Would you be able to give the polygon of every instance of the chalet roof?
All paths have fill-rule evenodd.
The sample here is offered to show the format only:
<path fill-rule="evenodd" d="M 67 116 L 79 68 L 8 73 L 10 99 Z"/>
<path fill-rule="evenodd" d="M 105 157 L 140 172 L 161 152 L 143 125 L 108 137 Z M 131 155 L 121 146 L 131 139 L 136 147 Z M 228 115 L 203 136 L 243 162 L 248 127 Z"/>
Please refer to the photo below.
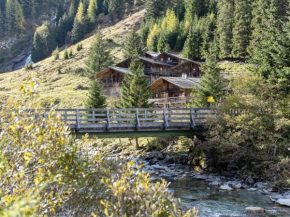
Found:
<path fill-rule="evenodd" d="M 164 81 L 166 81 L 174 85 L 184 89 L 191 89 L 195 86 L 200 87 L 200 78 L 190 78 L 172 77 L 161 77 L 158 79 L 150 85 L 150 90 L 153 90 L 159 86 Z"/>
<path fill-rule="evenodd" d="M 173 70 L 182 66 L 188 63 L 193 63 L 200 66 L 202 64 L 200 62 L 192 61 L 186 61 L 186 62 L 179 64 L 170 68 L 169 70 Z"/>
<path fill-rule="evenodd" d="M 158 52 L 148 52 L 150 51 L 146 52 L 146 54 L 151 55 L 149 56 L 156 57 L 158 56 L 162 53 Z"/>
<path fill-rule="evenodd" d="M 92 80 L 95 76 L 97 78 L 98 76 L 103 75 L 110 71 L 111 70 L 113 70 L 123 74 L 128 74 L 132 75 L 132 74 L 129 70 L 128 68 L 123 68 L 115 66 L 110 66 L 106 68 L 101 71 L 97 72 L 95 75 L 90 77 Z"/>
<path fill-rule="evenodd" d="M 123 68 L 115 66 L 109 66 L 109 68 L 116 71 L 124 74 L 128 74 L 133 75 L 129 70 L 128 68 Z"/>
<path fill-rule="evenodd" d="M 158 55 L 159 56 L 163 54 L 167 54 L 166 55 L 182 60 L 187 61 L 194 63 L 198 65 L 201 65 L 201 63 L 197 61 L 194 61 L 192 60 L 178 55 L 166 52 L 163 52 Z M 176 66 L 178 66 L 182 65 L 180 64 L 178 65 Z"/>
<path fill-rule="evenodd" d="M 170 64 L 165 63 L 161 61 L 156 60 L 144 57 L 140 57 L 141 60 L 154 64 L 156 64 L 165 66 L 172 67 L 172 65 Z"/>

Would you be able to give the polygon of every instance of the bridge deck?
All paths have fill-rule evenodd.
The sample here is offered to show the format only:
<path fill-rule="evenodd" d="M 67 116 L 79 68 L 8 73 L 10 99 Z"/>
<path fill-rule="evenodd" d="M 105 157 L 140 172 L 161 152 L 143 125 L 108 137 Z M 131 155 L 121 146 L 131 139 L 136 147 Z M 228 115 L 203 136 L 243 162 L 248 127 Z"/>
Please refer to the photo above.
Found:
<path fill-rule="evenodd" d="M 77 133 L 109 133 L 150 132 L 157 132 L 166 131 L 170 132 L 177 131 L 197 131 L 201 130 L 206 121 L 206 118 L 210 115 L 216 115 L 215 111 L 209 108 L 173 108 L 165 109 L 152 108 L 148 109 L 61 109 L 55 110 L 62 115 L 62 120 L 67 123 L 72 130 Z"/>

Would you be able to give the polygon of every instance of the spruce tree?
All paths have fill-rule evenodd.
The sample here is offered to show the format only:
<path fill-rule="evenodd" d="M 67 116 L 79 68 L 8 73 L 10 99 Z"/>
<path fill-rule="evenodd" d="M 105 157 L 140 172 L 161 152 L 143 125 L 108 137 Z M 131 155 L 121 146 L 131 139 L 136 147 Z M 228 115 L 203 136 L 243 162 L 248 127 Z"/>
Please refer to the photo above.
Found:
<path fill-rule="evenodd" d="M 194 25 L 189 31 L 189 33 L 184 45 L 183 52 L 183 56 L 190 59 L 201 59 L 202 54 L 201 54 L 202 36 L 202 26 L 201 26 L 198 24 Z"/>
<path fill-rule="evenodd" d="M 137 31 L 133 31 L 131 32 L 130 32 L 126 39 L 125 44 L 124 53 L 124 57 L 125 59 L 130 58 L 132 58 L 132 54 L 136 52 L 138 56 L 143 56 L 145 51 L 145 46 L 144 48 L 143 44 L 141 40 L 141 38 L 138 34 Z"/>
<path fill-rule="evenodd" d="M 72 31 L 72 35 L 71 37 L 72 43 L 76 43 L 80 41 L 82 38 L 83 40 L 84 34 L 83 27 L 82 23 L 78 21 L 77 16 L 74 21 L 74 23 Z"/>
<path fill-rule="evenodd" d="M 232 36 L 233 25 L 233 21 L 234 5 L 233 0 L 222 0 L 218 1 L 218 10 L 217 25 L 217 29 L 219 37 L 219 42 L 220 52 L 219 56 L 220 58 L 224 58 L 231 57 L 232 49 L 232 40 L 233 34 Z"/>
<path fill-rule="evenodd" d="M 204 29 L 202 33 L 202 43 L 201 50 L 202 58 L 205 59 L 208 52 L 209 52 L 209 48 L 213 46 L 212 45 L 214 41 L 214 33 L 216 29 L 216 23 L 215 14 L 211 13 L 212 14 L 208 14 L 208 16 L 207 16 Z"/>
<path fill-rule="evenodd" d="M 145 77 L 144 70 L 144 65 L 140 62 L 139 58 L 136 53 L 135 53 L 132 58 L 131 65 L 130 63 L 129 71 L 133 74 L 126 74 L 121 88 L 121 101 L 118 107 L 123 108 L 148 108 L 152 106 L 152 104 L 148 102 L 151 96 L 151 94 L 148 89 L 149 81 L 147 77 Z"/>
<path fill-rule="evenodd" d="M 166 0 L 147 0 L 146 3 L 146 10 L 145 17 L 148 21 L 149 20 L 152 18 L 159 18 L 163 16 L 165 12 L 166 8 L 164 6 Z"/>
<path fill-rule="evenodd" d="M 109 50 L 107 42 L 104 40 L 100 32 L 98 32 L 94 37 L 94 41 L 90 48 L 87 61 L 86 60 L 86 65 L 85 69 L 87 76 L 91 76 L 105 68 L 111 65 L 113 61 Z"/>
<path fill-rule="evenodd" d="M 253 30 L 249 47 L 248 46 L 248 51 L 250 55 L 250 61 L 259 67 L 255 70 L 256 73 L 266 78 L 268 78 L 273 72 L 272 68 L 274 65 L 274 61 L 271 54 L 274 49 L 274 45 L 277 38 L 277 32 L 281 31 L 280 25 L 280 21 L 277 17 L 277 8 L 273 2 L 276 0 L 255 0 L 253 7 L 253 15 L 252 24 Z"/>
<path fill-rule="evenodd" d="M 91 109 L 106 108 L 107 105 L 106 98 L 103 94 L 102 91 L 103 91 L 103 87 L 101 83 L 97 80 L 92 80 L 91 83 L 90 88 L 88 94 L 88 96 L 85 102 L 85 106 L 87 109 Z"/>
<path fill-rule="evenodd" d="M 233 36 L 232 45 L 233 43 L 232 56 L 235 58 L 246 58 L 247 56 L 247 48 L 249 45 L 250 38 L 251 34 L 251 0 L 235 0 L 234 13 L 234 19 Z"/>
<path fill-rule="evenodd" d="M 7 32 L 12 32 L 16 30 L 24 30 L 24 18 L 23 14 L 22 7 L 18 1 L 19 0 L 7 0 L 6 5 L 6 11 L 5 9 L 6 15 Z"/>
<path fill-rule="evenodd" d="M 98 7 L 97 4 L 97 0 L 90 0 L 89 3 L 89 5 L 87 11 L 87 15 L 91 23 L 95 23 L 96 21 L 96 12 Z"/>
<path fill-rule="evenodd" d="M 205 73 L 204 74 L 201 78 L 201 87 L 193 90 L 191 103 L 190 101 L 189 106 L 192 107 L 209 107 L 208 98 L 208 97 L 212 97 L 217 101 L 223 96 L 223 92 L 224 84 L 223 79 L 221 75 L 221 70 L 218 66 L 218 64 L 215 54 L 214 56 L 211 52 L 211 51 L 207 54 L 206 61 L 201 67 L 201 71 Z"/>

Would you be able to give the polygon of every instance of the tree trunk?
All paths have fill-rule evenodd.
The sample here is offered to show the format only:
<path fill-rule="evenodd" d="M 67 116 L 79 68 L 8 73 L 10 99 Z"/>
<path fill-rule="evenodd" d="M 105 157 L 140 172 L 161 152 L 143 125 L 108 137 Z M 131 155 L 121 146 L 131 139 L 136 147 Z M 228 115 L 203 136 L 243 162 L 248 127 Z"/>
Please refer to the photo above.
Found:
<path fill-rule="evenodd" d="M 136 150 L 139 150 L 140 149 L 139 144 L 137 136 L 135 139 L 136 145 Z"/>

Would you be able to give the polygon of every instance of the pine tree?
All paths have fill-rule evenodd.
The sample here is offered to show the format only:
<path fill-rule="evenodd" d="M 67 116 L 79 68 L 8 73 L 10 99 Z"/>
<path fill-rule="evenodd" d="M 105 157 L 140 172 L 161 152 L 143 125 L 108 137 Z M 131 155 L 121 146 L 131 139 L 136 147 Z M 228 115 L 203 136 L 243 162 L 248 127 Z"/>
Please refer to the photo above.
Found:
<path fill-rule="evenodd" d="M 158 25 L 158 24 L 155 23 L 148 36 L 147 41 L 147 46 L 150 51 L 157 51 L 158 38 L 161 31 L 161 30 Z"/>
<path fill-rule="evenodd" d="M 232 37 L 233 37 L 232 33 L 233 27 L 233 19 L 234 7 L 233 0 L 220 0 L 219 2 L 218 0 L 218 5 L 217 30 L 219 35 L 219 39 L 220 53 L 219 57 L 224 58 L 231 57 L 232 49 Z"/>
<path fill-rule="evenodd" d="M 246 58 L 247 54 L 247 48 L 249 45 L 250 38 L 251 34 L 251 0 L 235 0 L 234 13 L 234 22 L 233 33 L 233 37 L 232 44 L 233 42 L 232 56 L 235 58 Z"/>
<path fill-rule="evenodd" d="M 224 84 L 223 79 L 221 75 L 221 70 L 218 66 L 218 63 L 216 57 L 210 51 L 207 55 L 206 61 L 201 67 L 201 71 L 205 72 L 204 73 L 204 74 L 201 78 L 201 87 L 193 90 L 192 97 L 193 98 L 189 104 L 190 107 L 209 107 L 208 98 L 208 97 L 212 97 L 217 101 L 223 96 L 223 92 Z"/>
<path fill-rule="evenodd" d="M 56 22 L 58 25 L 59 20 L 63 17 L 64 13 L 64 9 L 62 3 L 59 3 L 58 6 L 57 11 Z"/>
<path fill-rule="evenodd" d="M 169 52 L 171 49 L 169 44 L 169 40 L 168 33 L 166 32 L 162 32 L 159 37 L 157 47 L 157 51 L 160 52 Z"/>
<path fill-rule="evenodd" d="M 53 32 L 53 30 L 47 21 L 43 25 L 37 28 L 34 34 L 34 37 L 32 51 L 32 58 L 33 62 L 36 62 L 41 60 L 49 56 L 50 56 L 51 52 L 55 49 L 56 45 L 55 38 Z"/>
<path fill-rule="evenodd" d="M 137 53 L 138 56 L 143 56 L 144 54 L 145 48 L 142 43 L 141 38 L 138 34 L 137 31 L 132 31 L 128 36 L 126 39 L 125 43 L 124 56 L 125 59 L 130 58 L 132 58 L 132 54 Z"/>
<path fill-rule="evenodd" d="M 88 98 L 86 99 L 85 106 L 87 109 L 91 109 L 106 108 L 107 105 L 106 98 L 102 93 L 103 91 L 103 87 L 101 83 L 97 80 L 92 80 L 91 83 L 90 88 L 88 94 Z"/>
<path fill-rule="evenodd" d="M 273 72 L 274 61 L 271 54 L 274 49 L 274 45 L 277 38 L 277 32 L 281 31 L 280 22 L 277 18 L 278 14 L 277 13 L 276 0 L 255 0 L 253 7 L 253 15 L 252 24 L 253 30 L 250 43 L 248 50 L 250 57 L 251 62 L 259 66 L 255 71 L 255 72 L 264 77 L 268 78 Z"/>
<path fill-rule="evenodd" d="M 78 10 L 77 11 L 76 18 L 79 23 L 82 23 L 84 20 L 84 6 L 82 0 L 79 4 Z"/>
<path fill-rule="evenodd" d="M 126 3 L 125 0 L 107 0 L 109 1 L 108 3 L 111 19 L 112 21 L 116 20 L 114 18 L 116 15 L 117 19 L 121 20 L 123 18 L 125 11 L 126 7 Z"/>
<path fill-rule="evenodd" d="M 97 4 L 97 0 L 90 0 L 89 5 L 87 11 L 87 15 L 91 23 L 95 23 L 96 21 L 96 12 L 98 7 Z"/>
<path fill-rule="evenodd" d="M 107 43 L 103 38 L 100 32 L 98 32 L 95 36 L 94 41 L 90 48 L 87 61 L 86 60 L 86 65 L 85 69 L 87 76 L 91 76 L 105 68 L 112 64 L 112 59 Z"/>
<path fill-rule="evenodd" d="M 202 36 L 202 26 L 199 24 L 197 24 L 189 30 L 189 33 L 184 45 L 183 52 L 183 56 L 190 59 L 201 59 L 202 54 L 201 54 Z"/>
<path fill-rule="evenodd" d="M 18 1 L 19 0 L 7 0 L 6 7 L 6 11 L 5 9 L 6 15 L 7 32 L 12 32 L 16 30 L 24 30 L 24 18 L 23 14 L 22 7 Z"/>
<path fill-rule="evenodd" d="M 83 27 L 82 23 L 79 22 L 77 18 L 77 16 L 74 21 L 74 23 L 72 31 L 72 35 L 71 37 L 72 43 L 76 43 L 80 41 L 82 38 L 83 40 L 84 34 Z"/>
<path fill-rule="evenodd" d="M 4 14 L 3 16 L 2 12 L 0 8 L 0 35 L 3 34 L 4 34 L 5 30 L 5 25 Z"/>
<path fill-rule="evenodd" d="M 132 74 L 126 74 L 121 88 L 121 101 L 118 107 L 123 108 L 148 108 L 152 106 L 152 104 L 148 102 L 151 96 L 151 94 L 148 89 L 149 80 L 145 77 L 144 70 L 144 65 L 141 63 L 137 54 L 134 54 L 130 65 L 129 69 Z"/>
<path fill-rule="evenodd" d="M 185 0 L 185 10 L 186 8 L 185 18 L 187 21 L 192 22 L 194 20 L 195 16 L 199 17 L 204 15 L 205 13 L 205 1 L 203 0 Z"/>
<path fill-rule="evenodd" d="M 215 16 L 212 12 L 211 14 L 208 14 L 205 24 L 204 30 L 202 33 L 202 43 L 201 50 L 202 58 L 205 59 L 208 52 L 209 52 L 209 48 L 213 46 L 214 38 L 214 33 L 216 29 L 216 21 Z"/>
<path fill-rule="evenodd" d="M 152 18 L 159 18 L 163 16 L 165 12 L 166 8 L 164 6 L 166 0 L 147 0 L 146 3 L 146 10 L 145 17 L 148 21 L 149 20 Z"/>

